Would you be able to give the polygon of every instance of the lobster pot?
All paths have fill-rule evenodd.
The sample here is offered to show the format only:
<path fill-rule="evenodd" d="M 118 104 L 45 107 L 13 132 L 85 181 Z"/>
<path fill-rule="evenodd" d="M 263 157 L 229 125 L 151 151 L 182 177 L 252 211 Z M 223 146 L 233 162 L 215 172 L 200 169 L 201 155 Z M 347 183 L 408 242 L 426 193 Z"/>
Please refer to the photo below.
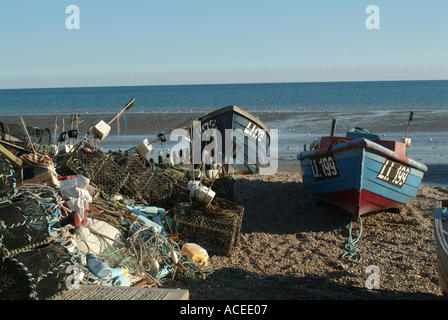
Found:
<path fill-rule="evenodd" d="M 52 242 L 52 243 L 0 260 L 0 300 L 28 300 L 28 299 L 41 300 L 52 298 L 68 289 L 66 283 L 71 272 L 66 273 L 67 267 L 74 264 L 67 250 L 58 243 Z"/>
<path fill-rule="evenodd" d="M 125 167 L 129 172 L 129 177 L 127 183 L 123 185 L 123 188 L 121 189 L 121 193 L 130 197 L 136 200 L 143 200 L 142 190 L 146 187 L 153 176 L 155 171 L 155 165 L 144 160 L 136 153 L 129 155 L 128 158 L 129 160 L 125 166 Z M 150 167 L 146 166 L 146 164 L 150 164 Z"/>
<path fill-rule="evenodd" d="M 104 153 L 97 149 L 91 144 L 86 142 L 84 143 L 80 143 L 75 146 L 70 154 L 69 158 L 63 164 L 72 172 L 79 175 L 82 175 L 92 180 L 92 175 L 98 170 L 102 163 L 105 157 Z"/>
<path fill-rule="evenodd" d="M 68 160 L 65 162 L 65 166 L 69 168 L 71 172 L 80 175 L 82 175 L 90 180 L 90 182 L 105 193 L 111 195 L 118 193 L 122 187 L 127 181 L 129 174 L 126 169 L 120 166 L 102 152 L 89 143 L 81 143 L 76 145 Z"/>
<path fill-rule="evenodd" d="M 112 196 L 119 192 L 120 190 L 127 181 L 129 176 L 129 172 L 124 168 L 120 166 L 116 163 L 106 158 L 102 162 L 96 172 L 92 173 L 91 177 L 91 181 L 100 189 L 105 193 Z"/>
<path fill-rule="evenodd" d="M 195 243 L 201 246 L 210 254 L 230 256 L 235 248 L 239 245 L 240 237 L 240 232 L 243 218 L 244 208 L 238 205 L 230 218 L 224 218 L 210 215 L 198 210 L 189 203 L 179 203 L 175 208 L 172 218 L 172 229 L 174 234 L 179 234 L 182 241 Z"/>
<path fill-rule="evenodd" d="M 12 198 L 17 192 L 15 175 L 15 171 L 13 167 L 8 160 L 0 155 L 0 202 L 6 201 L 8 199 Z"/>
<path fill-rule="evenodd" d="M 50 230 L 50 224 L 52 217 L 40 204 L 37 200 L 29 198 L 24 198 L 18 197 L 9 202 L 0 204 L 0 256 L 7 257 L 33 248 L 47 243 L 51 241 Z"/>
<path fill-rule="evenodd" d="M 150 180 L 141 190 L 142 197 L 149 205 L 154 206 L 163 207 L 166 209 L 172 207 L 177 202 L 185 201 L 189 199 L 189 192 L 187 188 L 188 180 L 182 172 L 175 169 L 164 169 L 156 168 Z"/>

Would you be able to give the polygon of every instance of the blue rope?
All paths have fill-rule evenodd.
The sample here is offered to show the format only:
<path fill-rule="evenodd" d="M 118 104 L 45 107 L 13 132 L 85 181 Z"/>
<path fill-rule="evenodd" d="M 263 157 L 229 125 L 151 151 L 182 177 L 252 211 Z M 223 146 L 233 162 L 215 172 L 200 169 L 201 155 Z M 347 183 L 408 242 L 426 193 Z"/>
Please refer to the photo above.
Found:
<path fill-rule="evenodd" d="M 127 128 L 127 123 L 126 118 L 124 114 L 124 113 L 121 114 L 123 115 L 125 122 L 125 130 L 123 134 L 124 136 L 126 134 Z"/>
<path fill-rule="evenodd" d="M 359 263 L 362 259 L 362 255 L 358 248 L 354 245 L 357 243 L 361 236 L 362 232 L 362 221 L 361 217 L 359 217 L 360 225 L 360 231 L 358 236 L 354 239 L 352 237 L 352 232 L 353 216 L 352 216 L 349 229 L 349 238 L 345 247 L 346 252 L 342 255 L 342 259 L 343 259 L 349 262 Z"/>

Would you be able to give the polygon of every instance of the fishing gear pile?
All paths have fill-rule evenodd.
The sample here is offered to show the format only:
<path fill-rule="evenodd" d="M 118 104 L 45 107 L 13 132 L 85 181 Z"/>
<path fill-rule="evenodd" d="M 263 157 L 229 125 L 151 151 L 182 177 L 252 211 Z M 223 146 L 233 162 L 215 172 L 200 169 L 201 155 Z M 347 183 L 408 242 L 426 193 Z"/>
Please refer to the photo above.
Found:
<path fill-rule="evenodd" d="M 189 170 L 156 164 L 139 155 L 135 148 L 122 152 L 112 152 L 105 154 L 92 143 L 82 139 L 67 155 L 53 157 L 59 184 L 51 185 L 49 180 L 39 183 L 25 183 L 17 186 L 15 170 L 4 157 L 0 156 L 2 202 L 0 206 L 0 277 L 5 280 L 0 284 L 0 299 L 54 299 L 71 288 L 82 285 L 132 286 L 137 285 L 152 288 L 163 287 L 175 279 L 190 284 L 204 281 L 206 274 L 211 274 L 215 271 L 208 263 L 209 254 L 230 255 L 238 244 L 244 209 L 233 200 L 233 179 L 222 178 L 205 181 L 195 181 L 194 186 L 217 195 L 206 204 L 193 198 L 189 185 Z M 88 207 L 80 205 L 81 199 L 88 199 Z M 78 181 L 88 181 L 80 185 Z"/>
<path fill-rule="evenodd" d="M 145 157 L 152 147 L 147 141 L 126 151 L 103 152 L 97 145 L 110 133 L 110 124 L 133 105 L 134 98 L 108 123 L 102 120 L 90 128 L 84 138 L 72 146 L 67 144 L 66 138 L 78 138 L 73 124 L 79 124 L 79 117 L 72 116 L 72 130 L 61 134 L 57 143 L 51 144 L 51 130 L 27 127 L 21 118 L 22 126 L 0 124 L 1 133 L 0 160 L 0 277 L 0 299 L 56 299 L 66 291 L 83 285 L 128 286 L 159 288 L 176 280 L 191 285 L 203 281 L 216 270 L 208 264 L 209 254 L 230 256 L 238 244 L 244 209 L 234 201 L 233 179 L 229 177 L 207 177 L 204 170 L 200 179 L 188 169 L 174 166 L 172 161 L 155 163 Z M 157 139 L 161 142 L 166 134 L 160 134 Z M 95 138 L 86 140 L 91 132 Z M 76 136 L 70 136 L 71 131 L 75 131 Z M 55 138 L 57 126 L 55 122 Z"/>
<path fill-rule="evenodd" d="M 8 142 L 19 147 L 27 149 L 32 144 L 36 151 L 41 154 L 48 155 L 50 152 L 50 145 L 52 137 L 51 132 L 48 128 L 41 128 L 30 126 L 23 127 L 22 125 L 18 124 L 8 124 L 0 122 L 0 136 L 1 140 Z"/>

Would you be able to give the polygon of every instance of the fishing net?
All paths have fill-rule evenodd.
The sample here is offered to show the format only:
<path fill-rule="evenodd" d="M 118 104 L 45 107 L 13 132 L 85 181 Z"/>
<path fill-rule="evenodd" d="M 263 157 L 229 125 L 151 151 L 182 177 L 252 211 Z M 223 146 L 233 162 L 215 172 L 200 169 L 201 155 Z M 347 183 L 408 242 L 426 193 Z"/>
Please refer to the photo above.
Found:
<path fill-rule="evenodd" d="M 129 178 L 127 182 L 123 186 L 121 190 L 122 194 L 126 195 L 135 200 L 141 200 L 147 197 L 145 194 L 145 189 L 148 184 L 154 175 L 156 169 L 154 164 L 140 157 L 137 153 L 125 154 L 120 158 L 117 163 L 127 169 L 129 173 Z"/>
<path fill-rule="evenodd" d="M 75 145 L 71 153 L 68 154 L 62 162 L 62 166 L 66 167 L 68 169 L 73 173 L 80 175 L 82 175 L 91 180 L 96 171 L 100 168 L 105 156 L 103 152 L 97 149 L 91 144 L 87 142 L 82 142 Z"/>
<path fill-rule="evenodd" d="M 63 164 L 75 174 L 82 175 L 89 179 L 91 183 L 103 192 L 109 195 L 113 195 L 119 192 L 122 187 L 127 181 L 130 173 L 110 159 L 102 151 L 97 149 L 89 142 L 82 141 L 75 146 L 73 151 L 70 153 L 68 158 L 64 160 Z"/>
<path fill-rule="evenodd" d="M 144 200 L 150 205 L 168 208 L 172 208 L 178 201 L 189 199 L 189 192 L 187 188 L 188 180 L 183 172 L 176 169 L 170 168 L 166 169 L 157 167 L 151 179 L 141 192 Z"/>
<path fill-rule="evenodd" d="M 66 282 L 69 273 L 66 273 L 67 267 L 74 264 L 73 260 L 65 248 L 60 243 L 52 242 L 52 243 L 0 260 L 0 291 L 0 299 L 5 300 L 20 300 L 33 299 L 38 300 L 49 299 L 62 292 L 67 289 Z"/>
<path fill-rule="evenodd" d="M 175 234 L 179 234 L 183 241 L 196 243 L 204 248 L 210 254 L 230 256 L 235 248 L 239 243 L 240 233 L 244 210 L 244 208 L 237 204 L 229 201 L 221 201 L 219 208 L 216 201 L 211 209 L 207 209 L 203 211 L 198 210 L 195 206 L 190 203 L 179 203 L 174 209 L 172 215 L 172 229 Z M 225 203 L 225 207 L 221 206 Z"/>
<path fill-rule="evenodd" d="M 92 175 L 91 181 L 97 186 L 105 193 L 109 195 L 114 195 L 120 191 L 123 186 L 127 183 L 130 173 L 116 163 L 105 158 L 100 164 L 99 168 Z"/>
<path fill-rule="evenodd" d="M 7 159 L 0 155 L 0 202 L 6 201 L 8 199 L 12 198 L 17 192 L 15 175 L 15 171 L 13 167 Z"/>
<path fill-rule="evenodd" d="M 47 243 L 52 240 L 50 225 L 56 221 L 59 214 L 58 210 L 53 210 L 54 205 L 50 202 L 40 201 L 34 198 L 29 198 L 19 192 L 19 196 L 7 202 L 0 204 L 0 228 L 1 232 L 0 239 L 0 255 L 6 257 Z"/>
<path fill-rule="evenodd" d="M 0 123 L 1 133 L 2 140 L 13 143 L 20 146 L 25 146 L 26 144 L 26 134 L 24 133 L 23 126 L 22 126 L 18 124 L 12 124 Z"/>
<path fill-rule="evenodd" d="M 36 152 L 43 154 L 49 154 L 49 145 L 51 141 L 51 131 L 47 128 L 44 129 L 31 126 L 26 126 L 26 132 L 22 124 L 6 124 L 0 122 L 0 135 L 1 139 L 5 141 L 24 148 L 28 148 L 31 141 Z"/>

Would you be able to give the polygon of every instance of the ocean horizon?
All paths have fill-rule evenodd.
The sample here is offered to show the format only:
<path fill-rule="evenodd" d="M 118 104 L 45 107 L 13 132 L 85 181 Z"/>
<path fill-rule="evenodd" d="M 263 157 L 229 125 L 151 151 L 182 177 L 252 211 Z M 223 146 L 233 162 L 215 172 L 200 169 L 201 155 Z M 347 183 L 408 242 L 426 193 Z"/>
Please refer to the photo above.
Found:
<path fill-rule="evenodd" d="M 446 131 L 448 120 L 448 80 L 411 80 L 407 81 L 365 81 L 264 83 L 183 85 L 119 86 L 57 88 L 0 89 L 1 123 L 19 123 L 22 116 L 27 125 L 47 128 L 54 134 L 55 121 L 57 125 L 56 137 L 71 126 L 72 113 L 79 113 L 79 136 L 83 137 L 89 127 L 101 120 L 108 122 L 118 114 L 131 99 L 135 99 L 134 105 L 111 124 L 111 133 L 99 144 L 104 150 L 129 149 L 141 143 L 143 139 L 154 140 L 158 134 L 170 131 L 190 119 L 195 120 L 205 114 L 230 105 L 235 105 L 255 115 L 271 129 L 278 130 L 277 150 L 279 159 L 295 161 L 298 153 L 320 136 L 329 135 L 333 119 L 337 120 L 336 135 L 343 136 L 353 127 L 362 127 L 388 140 L 400 140 L 408 132 L 408 138 L 413 139 L 407 154 L 413 159 L 424 163 L 441 164 L 446 162 L 444 158 L 448 145 L 448 135 Z M 168 140 L 163 148 L 170 149 L 175 143 Z M 154 154 L 163 147 L 156 143 Z M 413 120 L 408 122 L 411 110 L 414 115 Z"/>

